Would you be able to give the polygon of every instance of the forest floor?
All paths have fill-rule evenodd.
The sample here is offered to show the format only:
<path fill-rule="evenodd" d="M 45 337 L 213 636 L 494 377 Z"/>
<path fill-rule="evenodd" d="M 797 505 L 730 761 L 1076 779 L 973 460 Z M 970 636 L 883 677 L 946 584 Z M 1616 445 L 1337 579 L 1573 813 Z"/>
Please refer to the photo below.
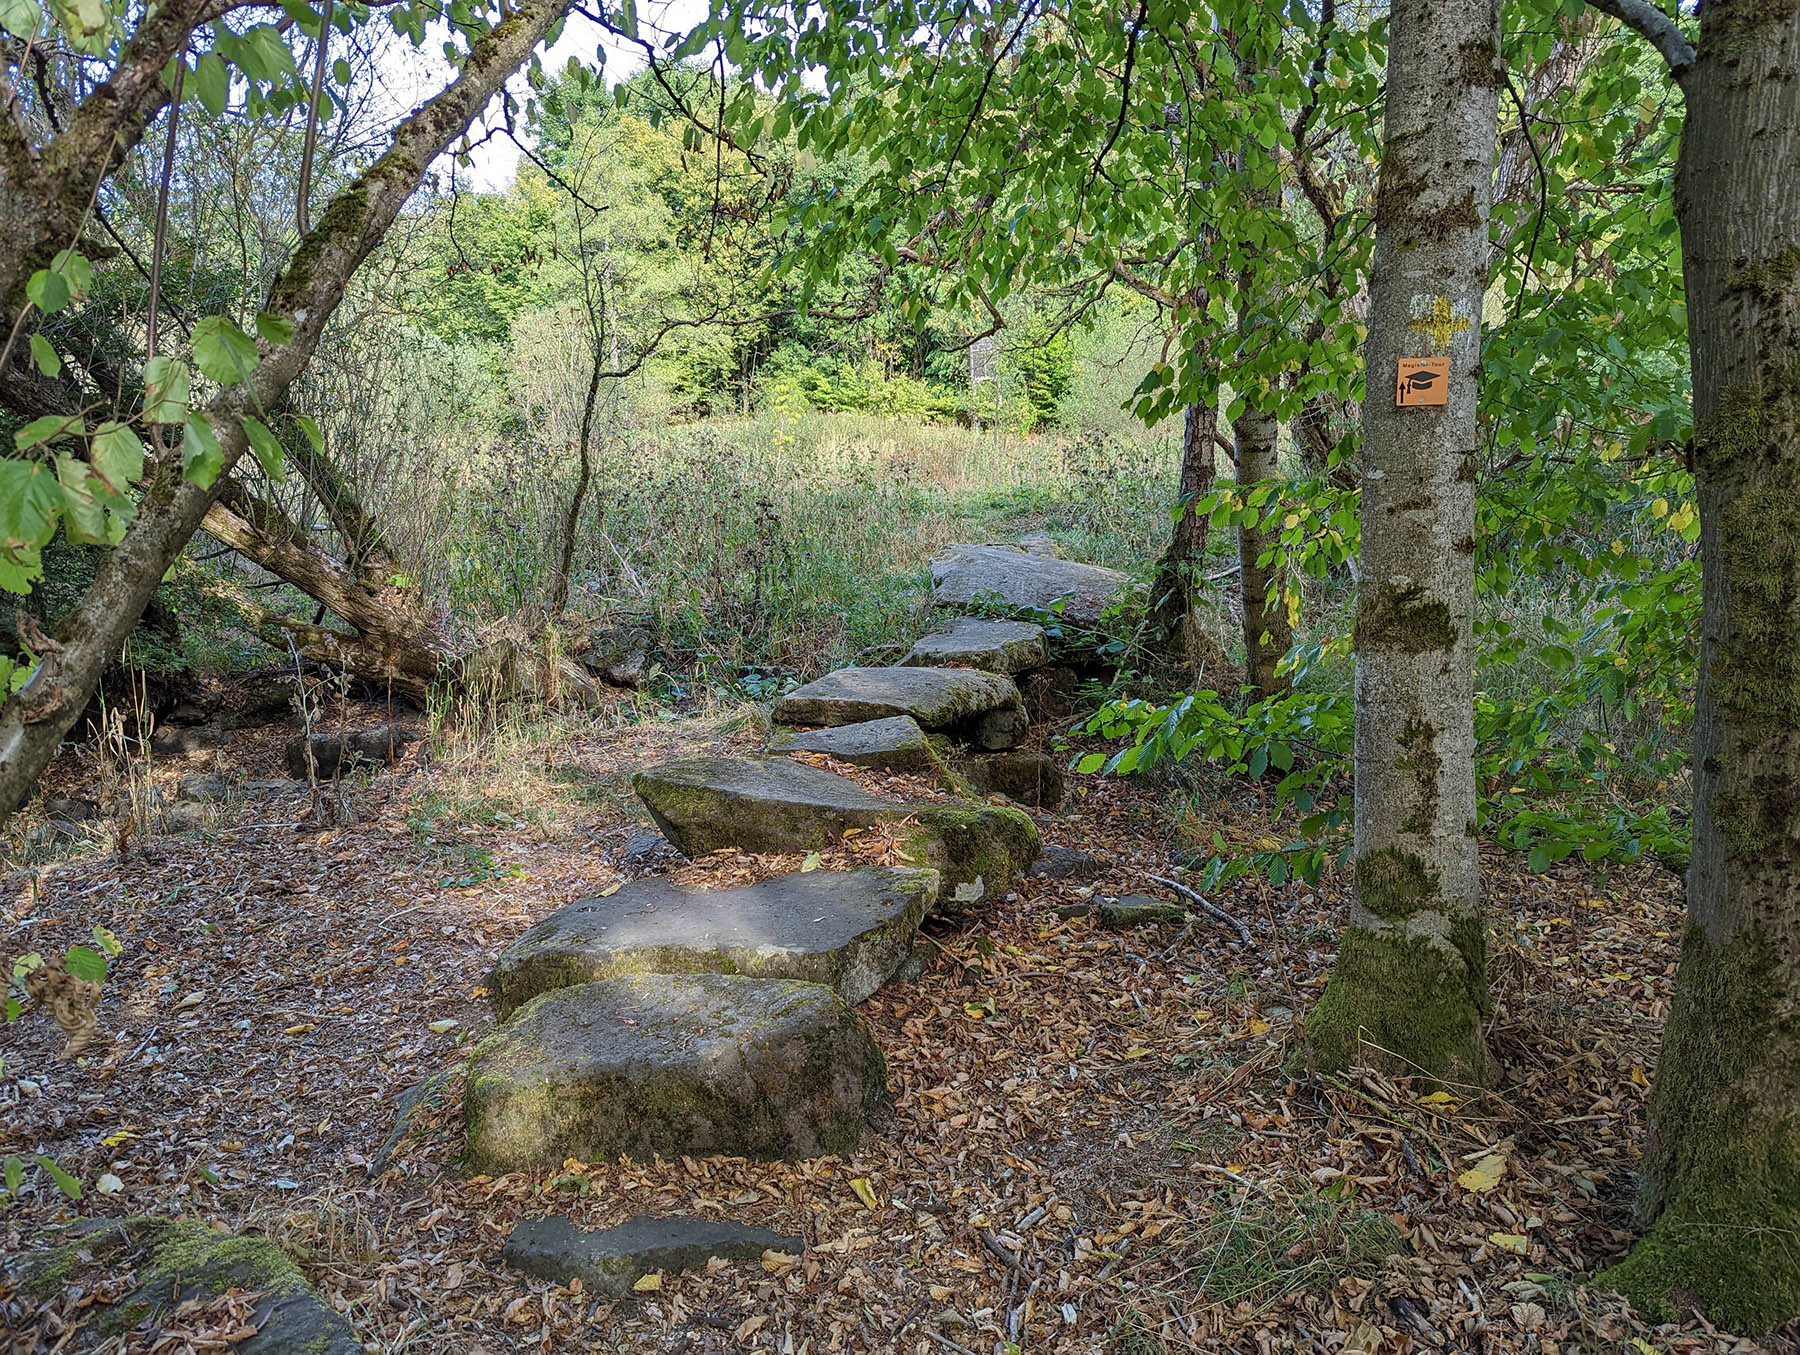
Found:
<path fill-rule="evenodd" d="M 1045 839 L 1102 857 L 1108 873 L 1088 886 L 1029 879 L 991 908 L 927 924 L 923 972 L 862 1004 L 888 1059 L 895 1111 L 854 1155 L 787 1165 L 724 1159 L 578 1164 L 541 1176 L 468 1177 L 457 1166 L 463 1052 L 493 1024 L 480 984 L 497 951 L 549 911 L 621 880 L 621 847 L 646 822 L 627 785 L 632 769 L 676 751 L 751 747 L 755 721 L 736 718 L 570 726 L 459 739 L 352 787 L 348 826 L 296 830 L 306 794 L 232 811 L 218 828 L 113 849 L 101 842 L 9 879 L 0 914 L 6 952 L 55 951 L 104 924 L 124 942 L 101 1004 L 102 1032 L 77 1063 L 56 1062 L 57 1030 L 36 1012 L 0 1031 L 0 1153 L 46 1154 L 88 1184 L 80 1203 L 65 1201 L 44 1174 L 0 1219 L 0 1255 L 17 1255 L 57 1218 L 178 1213 L 271 1236 L 294 1252 L 311 1280 L 378 1352 L 709 1351 L 1076 1352 L 1747 1352 L 1768 1348 L 1691 1323 L 1657 1328 L 1577 1281 L 1620 1256 L 1682 919 L 1679 881 L 1660 867 L 1527 873 L 1520 859 L 1484 852 L 1500 1084 L 1454 1096 L 1371 1075 L 1290 1078 L 1295 1023 L 1325 982 L 1344 908 L 1343 881 L 1244 886 L 1217 900 L 1251 927 L 1253 949 L 1211 924 L 1114 932 L 1050 910 L 1093 894 L 1159 893 L 1145 875 L 1169 870 L 1169 788 L 1082 778 L 1061 813 L 1039 816 Z M 675 1212 L 753 1223 L 806 1239 L 803 1254 L 664 1277 L 658 1289 L 616 1304 L 499 1268 L 498 1248 L 518 1219 L 551 1211 L 593 1226 Z M 196 758 L 157 758 L 149 774 L 280 778 L 286 727 L 272 725 Z M 52 1350 L 67 1318 L 106 1291 L 87 1276 L 44 1299 L 0 1290 L 18 1351 Z M 799 860 L 724 853 L 676 868 L 677 879 L 734 883 L 798 868 Z M 1248 841 L 1269 831 L 1253 793 L 1209 810 L 1226 837 Z M 377 1176 L 369 1173 L 396 1124 L 399 1094 L 446 1070 Z M 823 856 L 827 869 L 890 850 L 874 832 Z M 72 793 L 82 769 L 63 767 L 52 793 Z M 221 1332 L 177 1333 L 199 1351 Z"/>

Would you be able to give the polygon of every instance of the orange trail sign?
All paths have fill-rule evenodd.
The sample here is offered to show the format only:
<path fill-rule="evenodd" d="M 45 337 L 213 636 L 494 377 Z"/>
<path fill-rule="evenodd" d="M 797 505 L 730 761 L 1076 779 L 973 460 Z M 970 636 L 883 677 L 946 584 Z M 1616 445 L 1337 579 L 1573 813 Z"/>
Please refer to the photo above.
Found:
<path fill-rule="evenodd" d="M 1396 407 L 1433 406 L 1445 406 L 1447 402 L 1450 360 L 1448 356 L 1399 358 L 1397 376 Z"/>

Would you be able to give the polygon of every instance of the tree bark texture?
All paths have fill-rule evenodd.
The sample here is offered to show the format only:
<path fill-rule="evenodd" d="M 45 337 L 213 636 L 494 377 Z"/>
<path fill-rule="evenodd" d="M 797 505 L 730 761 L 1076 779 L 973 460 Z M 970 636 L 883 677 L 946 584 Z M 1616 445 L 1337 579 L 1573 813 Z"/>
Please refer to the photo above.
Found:
<path fill-rule="evenodd" d="M 1216 477 L 1216 444 L 1218 437 L 1217 405 L 1196 403 L 1185 408 L 1178 492 L 1179 515 L 1174 524 L 1170 544 L 1159 560 L 1152 586 L 1152 628 L 1165 666 L 1192 678 L 1222 668 L 1225 662 L 1211 624 L 1201 571 L 1208 533 L 1208 515 L 1195 511 L 1195 505 L 1212 491 Z"/>
<path fill-rule="evenodd" d="M 1702 528 L 1702 627 L 1694 761 L 1693 852 L 1687 882 L 1687 927 L 1652 1097 L 1639 1212 L 1650 1229 L 1626 1261 L 1603 1275 L 1650 1315 L 1669 1315 L 1692 1302 L 1730 1329 L 1758 1335 L 1800 1315 L 1800 0 L 1707 0 L 1693 64 L 1680 65 L 1679 35 L 1661 34 L 1686 93 L 1687 110 L 1676 185 L 1689 323 L 1695 423 L 1693 453 Z"/>
<path fill-rule="evenodd" d="M 1499 74 L 1500 0 L 1395 0 L 1392 10 L 1384 142 L 1378 184 L 1363 439 L 1362 555 L 1356 602 L 1355 886 L 1349 923 L 1335 970 L 1306 1026 L 1314 1059 L 1325 1069 L 1366 1061 L 1443 1080 L 1481 1082 L 1489 1073 L 1482 1026 L 1488 1003 L 1476 833 L 1472 645 L 1474 492 L 1481 311 L 1486 281 Z M 1399 407 L 1395 386 L 1402 358 L 1448 356 L 1447 404 Z"/>
<path fill-rule="evenodd" d="M 258 361 L 246 382 L 222 393 L 204 410 L 221 443 L 225 462 L 215 483 L 203 489 L 166 465 L 153 470 L 127 535 L 107 556 L 72 616 L 63 653 L 41 664 L 27 686 L 0 706 L 0 822 L 22 805 L 100 680 L 106 663 L 135 625 L 157 584 L 199 525 L 248 446 L 241 419 L 256 410 L 275 409 L 311 355 L 350 278 L 382 238 L 434 159 L 452 143 L 567 9 L 566 0 L 527 0 L 476 42 L 454 80 L 395 129 L 388 150 L 332 202 L 273 287 L 266 309 L 293 323 L 288 343 L 259 342 Z M 112 107 L 97 91 L 53 146 Z M 16 242 L 0 250 L 0 296 L 21 265 Z M 93 165 L 93 176 L 104 174 L 106 140 L 75 168 Z M 146 80 L 161 88 L 161 67 L 166 57 L 150 52 Z M 159 33 L 171 10 L 157 10 L 144 28 Z M 185 36 L 185 30 L 160 42 L 172 52 Z M 142 45 L 142 32 L 127 48 L 127 61 Z M 129 84 L 129 64 L 112 81 Z M 14 202 L 8 212 L 30 214 Z M 15 175 L 8 165 L 9 191 Z"/>

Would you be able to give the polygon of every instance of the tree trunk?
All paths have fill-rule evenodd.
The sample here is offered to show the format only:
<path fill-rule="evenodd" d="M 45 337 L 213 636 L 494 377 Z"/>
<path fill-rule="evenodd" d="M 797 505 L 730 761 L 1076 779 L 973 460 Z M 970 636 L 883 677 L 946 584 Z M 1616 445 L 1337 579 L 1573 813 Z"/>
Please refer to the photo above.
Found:
<path fill-rule="evenodd" d="M 0 705 L 0 822 L 22 805 L 97 686 L 107 662 L 135 626 L 155 588 L 192 535 L 248 446 L 241 419 L 255 411 L 276 407 L 315 349 L 325 322 L 337 308 L 349 279 L 377 245 L 436 157 L 463 131 L 567 9 L 566 0 L 526 0 L 474 44 L 453 81 L 395 129 L 388 150 L 334 200 L 271 291 L 266 309 L 293 324 L 288 342 L 260 341 L 257 364 L 244 384 L 225 390 L 204 409 L 225 454 L 219 476 L 208 486 L 197 485 L 166 466 L 154 469 L 125 538 L 109 552 L 70 619 L 70 636 L 61 654 L 47 656 L 25 688 Z M 145 82 L 161 87 L 162 56 L 154 50 Z M 0 295 L 10 269 L 22 264 L 0 257 Z M 145 27 L 161 26 L 168 11 L 156 11 Z"/>
<path fill-rule="evenodd" d="M 1259 564 L 1262 555 L 1274 546 L 1280 533 L 1264 531 L 1260 526 L 1245 524 L 1239 528 L 1239 553 L 1247 679 L 1263 697 L 1283 695 L 1291 688 L 1287 678 L 1276 671 L 1293 640 L 1280 566 Z M 1249 401 L 1233 424 L 1236 476 L 1240 487 L 1278 478 L 1277 455 L 1278 420 Z"/>
<path fill-rule="evenodd" d="M 1208 621 L 1206 601 L 1201 597 L 1206 583 L 1200 576 L 1208 532 L 1208 515 L 1195 511 L 1195 505 L 1212 491 L 1216 476 L 1217 406 L 1191 403 L 1185 411 L 1178 493 L 1179 512 L 1169 546 L 1159 560 L 1152 587 L 1152 628 L 1161 661 L 1168 669 L 1193 676 L 1223 668 L 1224 659 Z"/>
<path fill-rule="evenodd" d="M 1475 816 L 1472 641 L 1474 492 L 1481 310 L 1486 277 L 1499 76 L 1500 0 L 1396 0 L 1392 6 L 1384 144 L 1379 176 L 1363 435 L 1363 533 L 1356 616 L 1355 890 L 1338 964 L 1306 1026 L 1316 1064 L 1335 1070 L 1364 1060 L 1445 1080 L 1480 1081 L 1489 1072 L 1481 1022 L 1488 1005 Z M 1396 389 L 1401 358 L 1447 355 L 1447 404 L 1401 407 Z"/>
<path fill-rule="evenodd" d="M 291 641 L 302 656 L 343 668 L 382 690 L 422 703 L 431 685 L 453 674 L 458 655 L 408 596 L 329 557 L 291 530 L 273 530 L 255 509 L 263 507 L 235 485 L 207 510 L 201 525 L 211 536 L 298 589 L 353 627 L 354 635 L 294 621 L 266 612 L 258 631 L 269 644 L 281 650 Z"/>
<path fill-rule="evenodd" d="M 1639 1213 L 1651 1228 L 1626 1261 L 1602 1276 L 1658 1318 L 1694 1302 L 1730 1329 L 1757 1335 L 1800 1315 L 1800 373 L 1800 38 L 1800 4 L 1710 0 L 1702 9 L 1697 60 L 1676 68 L 1688 102 L 1676 185 L 1690 335 L 1695 424 L 1693 461 L 1700 503 L 1703 613 L 1694 761 L 1693 852 L 1687 882 L 1688 924 L 1652 1097 Z"/>

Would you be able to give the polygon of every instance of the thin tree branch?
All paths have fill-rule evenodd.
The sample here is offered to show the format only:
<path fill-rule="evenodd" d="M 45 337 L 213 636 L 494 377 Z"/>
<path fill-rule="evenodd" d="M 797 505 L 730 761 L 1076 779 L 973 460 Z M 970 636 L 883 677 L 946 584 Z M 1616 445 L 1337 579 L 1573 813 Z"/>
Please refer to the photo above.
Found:
<path fill-rule="evenodd" d="M 1673 18 L 1649 0 L 1587 0 L 1592 7 L 1615 18 L 1651 43 L 1665 60 L 1673 77 L 1679 84 L 1696 61 L 1696 50 L 1681 32 Z"/>

